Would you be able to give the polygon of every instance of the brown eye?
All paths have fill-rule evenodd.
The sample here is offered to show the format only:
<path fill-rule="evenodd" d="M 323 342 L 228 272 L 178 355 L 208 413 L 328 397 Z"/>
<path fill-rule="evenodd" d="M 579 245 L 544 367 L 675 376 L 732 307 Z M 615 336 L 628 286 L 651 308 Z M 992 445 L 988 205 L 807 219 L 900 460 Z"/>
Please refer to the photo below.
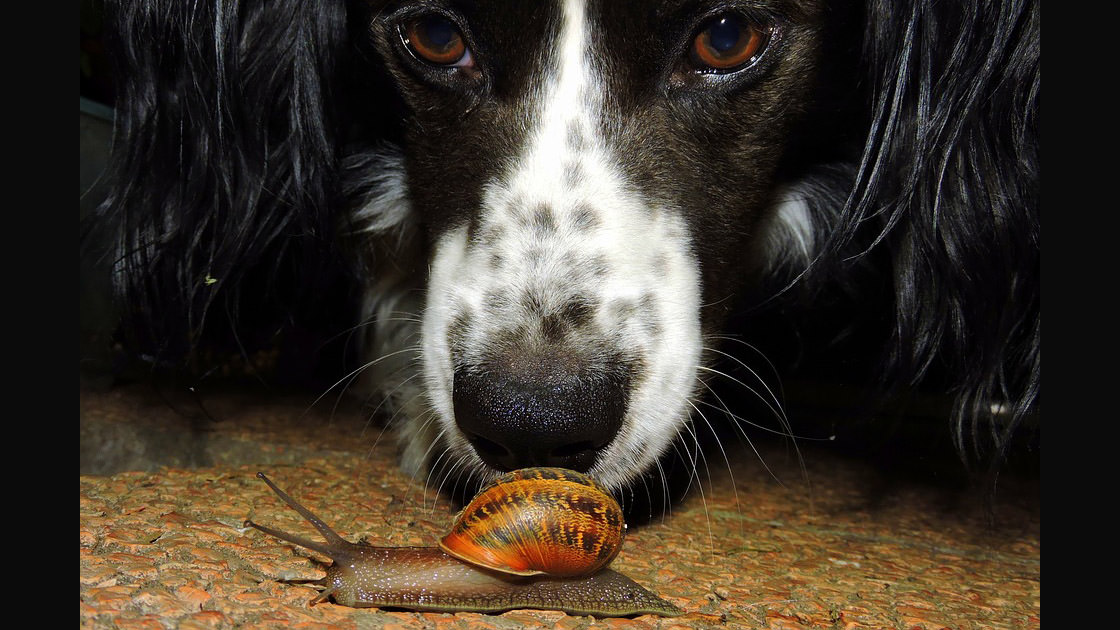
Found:
<path fill-rule="evenodd" d="M 409 21 L 404 24 L 401 32 L 402 38 L 409 49 L 418 59 L 432 64 L 445 66 L 462 65 L 469 65 L 470 53 L 461 32 L 453 22 L 441 16 L 426 16 Z"/>
<path fill-rule="evenodd" d="M 712 19 L 697 34 L 690 45 L 689 58 L 694 67 L 702 71 L 721 72 L 728 72 L 746 65 L 759 56 L 769 38 L 769 31 L 737 16 L 723 15 Z"/>

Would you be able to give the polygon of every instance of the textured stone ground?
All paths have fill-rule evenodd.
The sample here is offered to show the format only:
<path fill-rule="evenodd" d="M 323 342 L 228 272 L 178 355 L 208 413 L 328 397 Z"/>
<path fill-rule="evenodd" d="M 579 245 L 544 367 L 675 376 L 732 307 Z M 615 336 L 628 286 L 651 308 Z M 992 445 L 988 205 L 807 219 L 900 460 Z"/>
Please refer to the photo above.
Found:
<path fill-rule="evenodd" d="M 407 479 L 395 468 L 392 446 L 377 439 L 354 408 L 325 399 L 308 410 L 308 400 L 260 399 L 233 395 L 210 397 L 201 405 L 187 395 L 161 399 L 140 387 L 80 394 L 81 470 L 80 481 L 80 626 L 84 628 L 818 628 L 1036 628 L 1040 626 L 1040 511 L 1037 485 L 1007 483 L 989 512 L 974 495 L 891 478 L 868 466 L 818 449 L 805 452 L 809 485 L 791 459 L 780 453 L 765 454 L 773 475 L 752 455 L 743 455 L 731 469 L 713 462 L 710 478 L 665 517 L 632 529 L 615 567 L 689 612 L 682 617 L 601 620 L 542 611 L 516 611 L 498 615 L 390 612 L 325 604 L 307 606 L 316 589 L 280 580 L 319 578 L 318 555 L 241 527 L 245 517 L 312 538 L 314 530 L 280 502 L 254 474 L 262 470 L 347 538 L 382 545 L 433 545 L 455 511 L 448 502 Z"/>

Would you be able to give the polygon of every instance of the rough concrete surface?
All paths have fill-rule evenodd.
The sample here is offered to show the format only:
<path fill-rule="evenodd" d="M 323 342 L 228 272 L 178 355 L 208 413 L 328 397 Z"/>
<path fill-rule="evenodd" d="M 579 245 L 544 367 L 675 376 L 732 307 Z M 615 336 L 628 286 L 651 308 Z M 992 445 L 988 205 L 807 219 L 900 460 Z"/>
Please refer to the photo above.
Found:
<path fill-rule="evenodd" d="M 401 612 L 349 608 L 329 603 L 308 606 L 317 589 L 283 581 L 320 578 L 324 557 L 243 527 L 245 518 L 317 540 L 312 527 L 284 505 L 254 474 L 260 469 L 348 539 L 380 545 L 434 545 L 455 512 L 448 500 L 404 476 L 395 466 L 393 446 L 365 426 L 360 409 L 335 402 L 218 396 L 199 404 L 155 396 L 141 387 L 80 393 L 81 460 L 79 557 L 80 626 L 84 628 L 674 628 L 963 628 L 1036 628 L 1040 626 L 1040 515 L 1037 485 L 1004 487 L 989 510 L 978 497 L 914 482 L 890 483 L 869 466 L 816 449 L 805 452 L 805 475 L 786 454 L 763 454 L 770 470 L 746 450 L 731 466 L 710 460 L 710 477 L 663 517 L 631 529 L 615 567 L 688 612 L 677 618 L 598 619 L 547 611 L 519 610 L 498 615 Z"/>

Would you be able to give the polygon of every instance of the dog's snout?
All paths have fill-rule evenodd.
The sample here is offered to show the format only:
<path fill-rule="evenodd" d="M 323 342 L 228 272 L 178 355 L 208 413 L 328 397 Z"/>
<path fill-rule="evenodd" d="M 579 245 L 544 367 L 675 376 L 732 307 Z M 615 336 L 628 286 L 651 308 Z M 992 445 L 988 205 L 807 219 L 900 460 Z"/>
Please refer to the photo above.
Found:
<path fill-rule="evenodd" d="M 491 362 L 484 366 L 457 370 L 454 379 L 453 401 L 456 421 L 480 457 L 488 464 L 500 470 L 509 470 L 529 466 L 556 466 L 586 471 L 594 464 L 598 453 L 612 441 L 622 425 L 629 383 L 628 371 L 621 362 L 591 367 L 580 361 L 558 355 Z"/>

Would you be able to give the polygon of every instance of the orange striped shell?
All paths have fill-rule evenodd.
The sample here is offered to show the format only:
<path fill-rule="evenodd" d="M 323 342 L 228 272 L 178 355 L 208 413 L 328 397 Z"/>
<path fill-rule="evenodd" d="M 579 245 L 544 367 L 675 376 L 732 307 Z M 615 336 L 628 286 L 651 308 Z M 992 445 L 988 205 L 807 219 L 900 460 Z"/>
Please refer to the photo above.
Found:
<path fill-rule="evenodd" d="M 482 489 L 458 516 L 449 534 L 442 539 L 440 546 L 445 552 L 468 563 L 506 573 L 521 575 L 546 574 L 556 576 L 573 576 L 590 574 L 608 565 L 621 549 L 626 527 L 620 506 L 602 485 L 581 473 L 561 468 L 525 468 L 506 474 Z"/>

